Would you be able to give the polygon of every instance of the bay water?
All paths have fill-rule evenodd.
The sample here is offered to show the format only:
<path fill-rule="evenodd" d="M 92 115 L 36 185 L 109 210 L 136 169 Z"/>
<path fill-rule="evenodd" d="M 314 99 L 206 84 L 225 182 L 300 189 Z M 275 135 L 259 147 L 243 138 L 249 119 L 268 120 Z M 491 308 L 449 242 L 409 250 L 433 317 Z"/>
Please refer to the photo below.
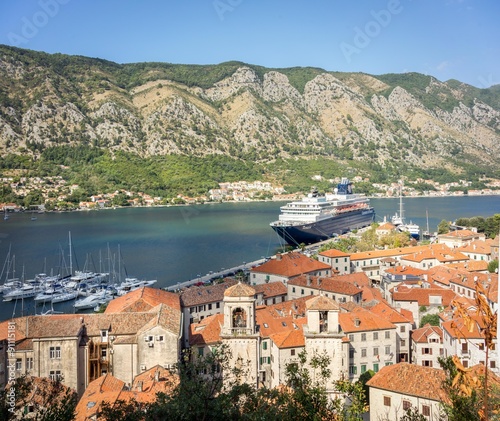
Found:
<path fill-rule="evenodd" d="M 38 273 L 66 273 L 70 265 L 69 232 L 72 244 L 71 259 L 72 269 L 108 272 L 113 269 L 123 281 L 124 276 L 158 280 L 156 287 L 165 287 L 215 271 L 240 265 L 276 253 L 283 244 L 268 224 L 278 218 L 281 202 L 236 203 L 208 204 L 192 206 L 141 208 L 124 208 L 90 211 L 36 214 L 36 220 L 32 220 L 31 214 L 22 213 L 10 214 L 9 219 L 0 222 L 0 266 L 10 251 L 11 258 L 15 256 L 15 274 L 3 272 L 1 283 L 8 276 L 32 278 Z M 422 231 L 427 229 L 427 219 L 431 233 L 442 220 L 452 221 L 460 217 L 482 216 L 487 217 L 500 212 L 500 196 L 432 197 L 404 198 L 405 220 L 419 224 Z M 40 313 L 43 308 L 35 308 L 32 298 L 21 302 L 0 302 L 0 321 L 15 315 Z M 389 199 L 371 199 L 379 223 L 399 211 L 399 198 Z M 57 311 L 73 312 L 71 303 L 62 303 L 54 306 Z"/>

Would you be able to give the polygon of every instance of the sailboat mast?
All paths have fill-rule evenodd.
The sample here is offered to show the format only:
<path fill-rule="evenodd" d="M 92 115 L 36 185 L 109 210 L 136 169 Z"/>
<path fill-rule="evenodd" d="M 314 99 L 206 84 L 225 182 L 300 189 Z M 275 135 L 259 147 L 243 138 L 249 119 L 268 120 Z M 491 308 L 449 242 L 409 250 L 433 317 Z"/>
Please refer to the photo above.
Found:
<path fill-rule="evenodd" d="M 69 252 L 70 270 L 70 275 L 71 277 L 73 273 L 72 266 L 72 246 L 71 237 L 71 233 L 69 230 Z"/>

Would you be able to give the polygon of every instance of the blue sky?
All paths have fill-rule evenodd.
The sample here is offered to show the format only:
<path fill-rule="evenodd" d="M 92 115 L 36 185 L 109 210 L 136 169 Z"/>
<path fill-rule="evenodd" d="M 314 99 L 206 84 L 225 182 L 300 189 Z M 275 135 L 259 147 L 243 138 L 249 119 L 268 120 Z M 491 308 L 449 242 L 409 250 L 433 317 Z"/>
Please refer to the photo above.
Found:
<path fill-rule="evenodd" d="M 312 0 L 308 2 L 296 0 L 57 0 L 0 0 L 0 43 L 51 53 L 59 52 L 101 58 L 121 63 L 152 61 L 179 63 L 208 64 L 234 60 L 271 67 L 311 66 L 333 71 L 358 71 L 372 74 L 416 72 L 432 75 L 443 81 L 453 78 L 483 88 L 500 83 L 500 2 L 495 0 Z"/>

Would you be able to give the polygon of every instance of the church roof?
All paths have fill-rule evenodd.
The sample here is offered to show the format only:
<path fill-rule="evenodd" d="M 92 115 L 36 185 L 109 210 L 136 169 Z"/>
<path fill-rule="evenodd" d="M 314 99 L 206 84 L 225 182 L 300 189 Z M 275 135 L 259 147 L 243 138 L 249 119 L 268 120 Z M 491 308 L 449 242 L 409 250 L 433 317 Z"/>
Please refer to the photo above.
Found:
<path fill-rule="evenodd" d="M 245 284 L 239 283 L 230 287 L 225 290 L 224 295 L 226 297 L 254 297 L 256 292 L 255 289 Z"/>
<path fill-rule="evenodd" d="M 311 299 L 306 302 L 306 306 L 307 310 L 317 310 L 322 311 L 335 310 L 339 311 L 339 306 L 335 301 L 328 297 L 322 295 L 318 295 Z"/>

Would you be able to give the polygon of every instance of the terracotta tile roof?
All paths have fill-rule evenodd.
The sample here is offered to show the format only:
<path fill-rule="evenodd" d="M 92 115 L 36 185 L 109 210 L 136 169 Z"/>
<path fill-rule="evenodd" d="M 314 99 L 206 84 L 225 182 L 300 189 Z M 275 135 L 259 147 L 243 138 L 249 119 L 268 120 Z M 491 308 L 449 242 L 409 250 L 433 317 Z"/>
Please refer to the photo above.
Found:
<path fill-rule="evenodd" d="M 348 313 L 339 313 L 339 322 L 344 332 L 347 333 L 362 332 L 378 330 L 395 329 L 395 325 L 385 318 L 378 315 L 368 310 L 359 307 Z"/>
<path fill-rule="evenodd" d="M 474 240 L 469 243 L 459 247 L 458 250 L 465 253 L 483 254 L 487 255 L 491 254 L 491 250 L 492 238 L 487 240 Z"/>
<path fill-rule="evenodd" d="M 397 228 L 396 227 L 394 224 L 393 224 L 389 222 L 385 222 L 376 228 L 377 231 L 391 231 Z"/>
<path fill-rule="evenodd" d="M 254 288 L 248 285 L 238 282 L 237 284 L 232 286 L 228 288 L 224 291 L 224 297 L 254 297 L 256 292 Z"/>
<path fill-rule="evenodd" d="M 270 336 L 271 340 L 274 342 L 277 347 L 281 349 L 285 348 L 289 348 L 304 347 L 305 345 L 305 341 L 303 331 L 302 329 L 292 329 L 294 330 L 289 330 L 285 332 L 277 333 Z"/>
<path fill-rule="evenodd" d="M 330 249 L 319 253 L 319 255 L 331 258 L 342 257 L 349 257 L 350 255 L 340 250 L 334 249 Z"/>
<path fill-rule="evenodd" d="M 259 332 L 261 337 L 265 338 L 277 333 L 288 331 L 299 327 L 306 323 L 305 310 L 306 312 L 306 302 L 312 297 L 309 296 L 287 301 L 273 305 L 258 308 L 256 311 L 256 322 L 259 326 Z"/>
<path fill-rule="evenodd" d="M 288 294 L 287 293 L 287 288 L 285 284 L 281 282 L 269 282 L 271 283 L 266 283 L 253 286 L 257 294 L 263 293 L 263 298 L 270 298 Z"/>
<path fill-rule="evenodd" d="M 320 290 L 344 295 L 353 296 L 361 293 L 362 291 L 360 287 L 355 285 L 354 282 L 346 281 L 347 276 L 322 277 L 318 277 L 307 275 L 302 275 L 288 281 L 289 285 L 312 288 Z"/>
<path fill-rule="evenodd" d="M 312 310 L 325 311 L 334 310 L 339 311 L 340 309 L 338 303 L 330 298 L 322 295 L 318 295 L 309 299 L 306 303 L 306 310 Z"/>
<path fill-rule="evenodd" d="M 194 323 L 190 325 L 190 335 L 189 342 L 191 346 L 211 344 L 214 344 L 220 341 L 220 336 L 222 328 L 224 321 L 224 314 L 214 314 L 216 315 L 209 316 L 205 318 L 198 323 Z"/>
<path fill-rule="evenodd" d="M 370 308 L 370 311 L 375 314 L 386 319 L 392 323 L 396 324 L 397 323 L 413 323 L 413 316 L 409 319 L 406 312 L 405 313 L 397 311 L 386 303 L 382 302 Z"/>
<path fill-rule="evenodd" d="M 393 365 L 385 366 L 367 382 L 368 386 L 405 395 L 423 398 L 441 402 L 449 402 L 448 396 L 445 390 L 443 389 L 442 384 L 445 379 L 444 371 L 440 369 L 427 367 L 406 363 L 399 363 Z"/>
<path fill-rule="evenodd" d="M 470 258 L 456 249 L 440 250 L 427 249 L 419 252 L 406 255 L 400 258 L 402 262 L 406 261 L 420 263 L 426 260 L 437 260 L 442 264 L 451 262 L 464 261 L 468 261 Z"/>
<path fill-rule="evenodd" d="M 377 304 L 383 302 L 385 303 L 386 301 L 383 297 L 379 289 L 378 288 L 364 285 L 362 287 L 362 301 L 364 306 L 376 305 Z"/>
<path fill-rule="evenodd" d="M 453 265 L 438 265 L 433 267 L 428 270 L 428 279 L 441 284 L 448 286 L 451 278 L 457 273 L 457 269 L 452 266 Z"/>
<path fill-rule="evenodd" d="M 89 384 L 77 405 L 75 412 L 75 421 L 85 421 L 96 415 L 104 402 L 115 403 L 120 395 L 126 383 L 108 373 L 100 377 Z"/>
<path fill-rule="evenodd" d="M 484 234 L 474 232 L 470 230 L 464 229 L 465 230 L 460 230 L 450 231 L 449 233 L 443 234 L 438 235 L 438 238 L 457 238 L 462 239 L 472 237 L 470 238 L 484 237 Z"/>
<path fill-rule="evenodd" d="M 160 304 L 165 304 L 173 308 L 180 310 L 180 301 L 178 295 L 161 289 L 148 287 L 143 287 L 141 288 L 130 292 L 111 301 L 108 305 L 105 311 L 105 314 L 127 312 L 141 312 L 148 311 Z"/>
<path fill-rule="evenodd" d="M 224 282 L 219 284 L 203 286 L 193 286 L 188 288 L 181 292 L 180 299 L 183 308 L 211 303 L 223 300 L 225 290 L 229 287 L 234 285 L 238 282 L 233 279 L 229 279 Z"/>
<path fill-rule="evenodd" d="M 450 250 L 450 248 L 443 244 L 431 244 L 433 245 L 416 246 L 412 247 L 398 248 L 394 249 L 374 250 L 372 251 L 355 253 L 351 254 L 351 261 L 356 261 L 369 259 L 380 258 L 379 259 L 388 257 L 401 256 L 417 253 L 430 249 L 435 250 L 443 250 L 445 249 Z"/>
<path fill-rule="evenodd" d="M 476 283 L 480 283 L 483 287 L 485 291 L 487 296 L 490 300 L 495 302 L 497 301 L 498 281 L 498 274 L 484 273 L 479 273 L 461 272 L 457 271 L 454 277 L 450 278 L 450 284 L 456 286 L 464 287 L 473 290 L 475 289 Z"/>
<path fill-rule="evenodd" d="M 331 270 L 331 266 L 308 257 L 300 253 L 294 252 L 278 255 L 275 259 L 271 259 L 259 266 L 251 269 L 251 272 L 279 275 L 285 277 L 294 277 L 299 275 L 322 270 Z"/>
<path fill-rule="evenodd" d="M 426 273 L 427 275 L 428 271 L 423 269 L 417 268 L 411 266 L 403 265 L 399 265 L 397 266 L 391 267 L 386 269 L 385 272 L 389 274 L 398 276 L 402 276 L 423 277 Z"/>
<path fill-rule="evenodd" d="M 442 329 L 438 326 L 433 326 L 429 324 L 425 324 L 422 328 L 416 329 L 412 331 L 412 340 L 417 343 L 428 343 L 429 336 L 434 335 L 438 335 L 441 344 L 443 340 L 443 333 Z"/>
<path fill-rule="evenodd" d="M 450 264 L 451 267 L 460 270 L 466 270 L 472 272 L 483 272 L 487 270 L 488 268 L 488 262 L 484 260 L 474 260 L 472 259 L 466 262 L 465 262 Z"/>
<path fill-rule="evenodd" d="M 178 383 L 179 379 L 177 375 L 172 373 L 160 366 L 156 366 L 136 377 L 130 390 L 126 390 L 124 382 L 116 378 L 110 374 L 103 375 L 89 384 L 78 404 L 76 408 L 75 421 L 86 421 L 99 414 L 99 412 L 104 402 L 112 406 L 120 401 L 127 403 L 133 400 L 142 403 L 146 403 L 155 401 L 159 392 L 169 394 Z"/>
<path fill-rule="evenodd" d="M 392 288 L 391 291 L 393 301 L 417 301 L 419 306 L 430 306 L 430 296 L 441 296 L 442 306 L 448 306 L 452 302 L 456 295 L 453 291 L 437 287 L 433 288 L 410 288 L 400 285 L 400 286 Z"/>
<path fill-rule="evenodd" d="M 481 331 L 480 327 L 481 323 L 480 320 L 473 316 L 470 316 L 477 322 L 472 323 L 471 327 L 466 326 L 463 319 L 453 319 L 442 322 L 442 329 L 447 332 L 450 336 L 454 338 L 467 339 L 480 339 L 484 338 L 484 334 Z"/>

